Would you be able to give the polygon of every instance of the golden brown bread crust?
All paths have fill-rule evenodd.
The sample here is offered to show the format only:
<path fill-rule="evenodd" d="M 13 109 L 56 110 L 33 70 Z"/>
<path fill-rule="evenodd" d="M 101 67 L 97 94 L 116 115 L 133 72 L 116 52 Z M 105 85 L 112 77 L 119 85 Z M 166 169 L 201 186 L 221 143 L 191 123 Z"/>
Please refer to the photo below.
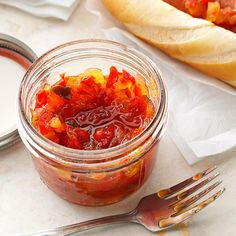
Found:
<path fill-rule="evenodd" d="M 130 32 L 157 47 L 171 56 L 180 60 L 207 74 L 222 80 L 236 88 L 236 34 L 232 32 L 217 26 L 205 20 L 195 18 L 185 13 L 178 10 L 172 6 L 160 0 L 103 0 L 103 2 L 112 15 L 124 24 Z"/>

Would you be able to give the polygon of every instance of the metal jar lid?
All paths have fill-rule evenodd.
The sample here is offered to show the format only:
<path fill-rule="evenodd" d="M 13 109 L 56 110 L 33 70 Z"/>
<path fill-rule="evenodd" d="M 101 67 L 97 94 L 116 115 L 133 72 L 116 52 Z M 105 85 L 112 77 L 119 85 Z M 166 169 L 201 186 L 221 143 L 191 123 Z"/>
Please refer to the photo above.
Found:
<path fill-rule="evenodd" d="M 25 44 L 17 39 L 8 35 L 0 34 L 0 150 L 4 149 L 14 144 L 18 141 L 19 137 L 17 129 L 15 120 L 16 116 L 15 111 L 15 105 L 20 83 L 25 73 L 37 57 L 35 53 Z"/>

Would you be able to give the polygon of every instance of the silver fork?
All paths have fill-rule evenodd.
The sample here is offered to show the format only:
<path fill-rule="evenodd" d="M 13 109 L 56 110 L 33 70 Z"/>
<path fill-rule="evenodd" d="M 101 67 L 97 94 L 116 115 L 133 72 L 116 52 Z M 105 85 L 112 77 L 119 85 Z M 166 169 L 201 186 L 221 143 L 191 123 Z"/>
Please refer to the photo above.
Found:
<path fill-rule="evenodd" d="M 50 236 L 54 235 L 61 236 L 69 235 L 93 228 L 100 226 L 103 226 L 115 223 L 131 222 L 140 224 L 152 232 L 157 232 L 174 226 L 188 219 L 218 198 L 225 190 L 225 188 L 223 188 L 205 200 L 192 207 L 192 204 L 217 187 L 223 181 L 218 181 L 207 187 L 190 198 L 190 195 L 204 186 L 217 177 L 220 173 L 213 174 L 209 177 L 204 179 L 200 182 L 187 189 L 185 188 L 198 181 L 216 169 L 216 167 L 212 167 L 189 178 L 167 189 L 164 189 L 145 197 L 141 199 L 138 205 L 135 209 L 128 213 L 104 217 L 79 223 L 65 226 L 49 230 L 27 235 L 30 236 Z"/>

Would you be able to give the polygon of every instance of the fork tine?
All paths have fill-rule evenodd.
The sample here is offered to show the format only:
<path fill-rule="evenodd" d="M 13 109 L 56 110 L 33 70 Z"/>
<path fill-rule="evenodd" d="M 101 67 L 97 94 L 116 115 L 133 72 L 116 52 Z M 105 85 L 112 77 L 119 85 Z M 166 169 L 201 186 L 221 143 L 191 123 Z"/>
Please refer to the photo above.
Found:
<path fill-rule="evenodd" d="M 217 181 L 217 182 L 213 184 L 199 193 L 194 196 L 190 198 L 185 201 L 178 203 L 177 204 L 173 206 L 175 211 L 179 214 L 185 209 L 201 198 L 214 189 L 222 183 L 222 181 Z"/>
<path fill-rule="evenodd" d="M 170 227 L 174 225 L 178 224 L 190 218 L 217 199 L 225 190 L 225 188 L 224 188 L 219 191 L 211 196 L 207 199 L 201 202 L 195 206 L 191 207 L 191 208 L 186 210 L 180 214 L 179 214 L 176 216 L 171 216 L 167 218 L 161 219 L 159 222 L 159 226 L 161 229 Z"/>
<path fill-rule="evenodd" d="M 212 176 L 211 176 L 204 180 L 192 187 L 188 189 L 183 192 L 180 193 L 175 196 L 174 196 L 169 199 L 171 203 L 171 205 L 175 204 L 180 201 L 191 195 L 193 193 L 198 190 L 202 187 L 204 186 L 214 179 L 219 176 L 219 173 L 217 173 Z"/>
<path fill-rule="evenodd" d="M 209 168 L 202 172 L 198 173 L 191 177 L 178 184 L 171 187 L 167 189 L 159 190 L 161 191 L 157 192 L 158 197 L 163 198 L 169 197 L 170 196 L 181 190 L 182 190 L 186 187 L 197 181 L 207 175 L 213 171 L 218 167 L 215 166 L 210 168 Z"/>

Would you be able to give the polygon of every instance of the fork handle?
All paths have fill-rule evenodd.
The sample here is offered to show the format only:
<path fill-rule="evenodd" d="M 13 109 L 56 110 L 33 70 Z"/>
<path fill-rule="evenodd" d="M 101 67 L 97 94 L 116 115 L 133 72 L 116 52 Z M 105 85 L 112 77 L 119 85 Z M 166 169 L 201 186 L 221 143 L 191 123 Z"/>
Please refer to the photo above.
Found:
<path fill-rule="evenodd" d="M 24 235 L 27 236 L 64 236 L 69 235 L 83 231 L 101 226 L 104 226 L 116 223 L 134 222 L 138 222 L 136 220 L 136 210 L 133 210 L 133 211 L 123 214 L 109 216 L 91 220 L 86 221 L 79 223 L 64 226 L 49 230 L 31 234 Z"/>

